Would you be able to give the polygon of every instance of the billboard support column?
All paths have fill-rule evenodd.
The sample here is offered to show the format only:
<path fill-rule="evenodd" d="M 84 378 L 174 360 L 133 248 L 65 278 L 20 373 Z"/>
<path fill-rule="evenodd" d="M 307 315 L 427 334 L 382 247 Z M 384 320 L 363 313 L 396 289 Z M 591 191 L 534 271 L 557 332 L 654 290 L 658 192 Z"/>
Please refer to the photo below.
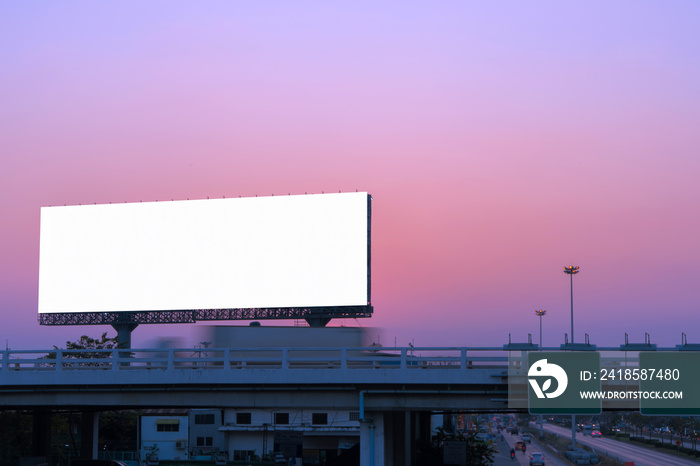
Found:
<path fill-rule="evenodd" d="M 111 324 L 117 333 L 118 339 L 118 348 L 131 349 L 131 333 L 139 324 L 132 322 L 132 317 L 130 313 L 120 313 L 118 316 L 117 321 Z M 127 353 L 119 356 L 127 356 Z"/>
<path fill-rule="evenodd" d="M 304 320 L 306 320 L 310 327 L 325 327 L 331 320 L 331 318 L 323 317 L 308 317 Z"/>

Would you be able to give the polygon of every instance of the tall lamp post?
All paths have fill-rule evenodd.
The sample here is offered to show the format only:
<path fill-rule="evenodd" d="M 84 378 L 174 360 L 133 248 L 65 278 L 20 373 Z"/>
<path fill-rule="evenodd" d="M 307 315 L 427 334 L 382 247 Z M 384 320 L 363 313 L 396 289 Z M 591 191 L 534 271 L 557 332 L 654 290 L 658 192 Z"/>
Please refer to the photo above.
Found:
<path fill-rule="evenodd" d="M 571 286 L 570 284 L 571 294 L 571 343 L 574 343 L 574 329 L 573 306 L 573 275 L 579 273 L 579 267 L 571 265 L 572 266 L 564 266 L 564 273 L 570 275 L 571 281 L 570 279 Z"/>
<path fill-rule="evenodd" d="M 564 273 L 570 275 L 571 302 L 571 343 L 574 344 L 574 329 L 573 306 L 573 275 L 579 273 L 579 267 L 571 265 L 569 266 L 564 266 Z M 576 428 L 575 415 L 572 415 L 572 447 L 575 448 L 576 446 Z"/>
<path fill-rule="evenodd" d="M 542 317 L 546 314 L 546 310 L 536 310 L 535 312 L 538 317 L 540 317 L 539 321 L 540 325 L 539 345 L 541 349 L 542 347 Z"/>
<path fill-rule="evenodd" d="M 536 310 L 535 313 L 539 318 L 540 328 L 539 341 L 539 345 L 541 351 L 542 348 L 543 341 L 542 338 L 542 317 L 546 314 L 546 310 Z M 543 437 L 543 417 L 544 416 L 540 415 L 540 439 L 544 438 Z"/>

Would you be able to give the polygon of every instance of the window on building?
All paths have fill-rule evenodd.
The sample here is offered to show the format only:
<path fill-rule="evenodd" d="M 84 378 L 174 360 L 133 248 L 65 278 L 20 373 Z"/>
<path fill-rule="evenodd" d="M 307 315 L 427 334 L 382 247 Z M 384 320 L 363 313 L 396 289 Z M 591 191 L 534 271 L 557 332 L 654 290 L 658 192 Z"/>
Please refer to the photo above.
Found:
<path fill-rule="evenodd" d="M 156 420 L 156 428 L 158 432 L 179 432 L 179 419 L 162 419 L 160 420 Z"/>
<path fill-rule="evenodd" d="M 279 425 L 288 425 L 289 423 L 289 413 L 281 413 L 277 412 L 279 413 L 274 413 L 274 424 Z"/>
<path fill-rule="evenodd" d="M 240 425 L 249 425 L 252 423 L 252 419 L 251 413 L 238 412 L 240 413 L 236 413 L 236 423 Z"/>
<path fill-rule="evenodd" d="M 328 414 L 326 413 L 312 413 L 312 424 L 315 425 L 327 425 L 328 423 Z"/>
<path fill-rule="evenodd" d="M 349 412 L 349 421 L 359 421 L 360 419 L 360 417 L 359 412 Z"/>
<path fill-rule="evenodd" d="M 213 437 L 198 437 L 197 436 L 196 441 L 198 447 L 211 447 L 213 444 Z"/>
<path fill-rule="evenodd" d="M 215 418 L 214 414 L 195 414 L 195 424 L 214 424 L 215 422 Z"/>

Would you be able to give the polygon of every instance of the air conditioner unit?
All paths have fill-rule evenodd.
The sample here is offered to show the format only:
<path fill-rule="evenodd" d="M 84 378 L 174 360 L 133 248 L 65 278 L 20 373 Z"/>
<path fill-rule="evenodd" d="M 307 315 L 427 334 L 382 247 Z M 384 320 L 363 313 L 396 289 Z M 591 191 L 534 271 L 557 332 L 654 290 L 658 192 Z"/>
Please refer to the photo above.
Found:
<path fill-rule="evenodd" d="M 187 447 L 187 441 L 177 441 L 175 445 L 176 449 L 186 449 Z"/>

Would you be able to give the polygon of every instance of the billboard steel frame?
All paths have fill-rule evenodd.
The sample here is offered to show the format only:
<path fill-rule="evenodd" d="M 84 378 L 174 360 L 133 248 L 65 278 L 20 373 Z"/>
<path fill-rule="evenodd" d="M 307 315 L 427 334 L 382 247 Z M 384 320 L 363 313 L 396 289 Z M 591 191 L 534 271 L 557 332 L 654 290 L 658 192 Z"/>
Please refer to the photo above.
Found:
<path fill-rule="evenodd" d="M 369 306 L 347 306 L 292 308 L 234 309 L 213 309 L 191 310 L 104 312 L 48 313 L 39 314 L 38 318 L 40 325 L 108 325 L 128 323 L 132 324 L 194 323 L 198 321 L 239 320 L 305 319 L 313 326 L 310 320 L 319 319 L 348 318 L 361 318 L 372 317 L 373 307 Z"/>

